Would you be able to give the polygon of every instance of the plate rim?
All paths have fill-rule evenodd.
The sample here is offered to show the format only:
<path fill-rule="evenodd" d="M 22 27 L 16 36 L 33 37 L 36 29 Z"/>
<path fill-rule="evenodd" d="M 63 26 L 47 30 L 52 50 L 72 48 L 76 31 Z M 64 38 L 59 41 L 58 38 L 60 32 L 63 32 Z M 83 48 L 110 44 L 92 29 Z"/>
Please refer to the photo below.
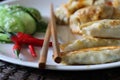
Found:
<path fill-rule="evenodd" d="M 94 70 L 107 69 L 111 68 L 118 67 L 120 66 L 120 61 L 116 62 L 110 63 L 101 64 L 91 65 L 85 65 L 79 66 L 81 65 L 74 65 L 76 66 L 72 65 L 73 66 L 67 65 L 68 66 L 64 65 L 46 65 L 46 68 L 44 69 L 55 70 L 59 70 L 74 71 L 78 71 L 79 69 L 79 71 Z M 0 60 L 1 60 L 11 63 L 22 66 L 34 68 L 38 68 L 38 64 L 33 62 L 26 61 L 22 61 L 22 60 L 9 57 L 5 56 L 0 54 Z M 31 65 L 32 63 L 32 67 Z M 9 59 L 6 59 L 7 58 Z"/>

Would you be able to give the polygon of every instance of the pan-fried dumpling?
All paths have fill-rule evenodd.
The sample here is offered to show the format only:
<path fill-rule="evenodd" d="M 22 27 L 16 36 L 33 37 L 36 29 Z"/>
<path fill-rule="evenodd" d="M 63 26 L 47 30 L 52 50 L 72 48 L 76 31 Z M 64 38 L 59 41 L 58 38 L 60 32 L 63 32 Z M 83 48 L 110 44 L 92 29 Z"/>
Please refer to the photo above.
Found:
<path fill-rule="evenodd" d="M 66 52 L 75 51 L 81 49 L 89 48 L 96 47 L 109 46 L 120 46 L 120 40 L 112 39 L 104 39 L 89 37 L 85 37 L 81 39 L 80 39 L 70 42 L 61 44 L 60 47 L 62 51 Z"/>
<path fill-rule="evenodd" d="M 66 4 L 62 4 L 61 6 L 56 9 L 55 14 L 57 19 L 57 23 L 59 23 L 68 24 L 69 22 L 69 18 L 71 14 L 73 14 L 76 10 L 89 5 L 93 5 L 92 4 L 94 0 L 69 0 Z"/>
<path fill-rule="evenodd" d="M 112 19 L 119 19 L 120 21 L 120 8 L 118 7 L 119 8 L 114 8 L 114 13 L 112 17 Z"/>
<path fill-rule="evenodd" d="M 71 14 L 70 21 L 70 28 L 74 34 L 75 33 L 82 33 L 80 32 L 79 32 L 79 28 L 81 24 L 93 21 L 95 21 L 103 19 L 111 19 L 114 12 L 114 8 L 110 6 L 101 5 L 99 6 L 91 6 L 83 8 L 78 10 L 72 15 Z"/>
<path fill-rule="evenodd" d="M 114 7 L 120 7 L 120 0 L 113 0 L 112 3 Z"/>
<path fill-rule="evenodd" d="M 94 5 L 105 5 L 103 4 L 107 5 L 112 6 L 112 4 L 113 0 L 94 0 Z"/>
<path fill-rule="evenodd" d="M 93 22 L 90 23 L 86 26 L 87 25 L 83 26 L 85 25 L 81 26 L 81 28 L 82 34 L 86 36 L 90 36 L 102 38 L 115 39 L 120 39 L 120 33 L 119 35 L 120 31 L 120 20 L 114 20 L 107 19 L 98 21 L 91 23 Z"/>
<path fill-rule="evenodd" d="M 107 47 L 102 47 L 83 49 L 76 51 L 63 53 L 62 56 L 62 63 L 65 64 L 69 65 L 76 64 L 99 64 L 111 62 L 118 61 L 120 60 L 120 47 L 118 46 L 111 46 Z"/>
<path fill-rule="evenodd" d="M 69 13 L 73 13 L 77 10 L 83 7 L 84 7 L 88 6 L 93 5 L 94 1 L 95 0 L 69 0 L 67 4 L 68 10 L 71 12 Z"/>
<path fill-rule="evenodd" d="M 83 8 L 84 7 L 94 5 L 110 5 L 107 3 L 112 3 L 111 0 L 68 0 L 68 2 L 64 4 L 63 4 L 55 10 L 56 20 L 57 18 L 57 23 L 62 24 L 69 24 L 69 19 L 72 14 L 76 11 Z"/>
<path fill-rule="evenodd" d="M 63 5 L 56 9 L 55 14 L 57 20 L 56 20 L 58 24 L 68 24 L 69 18 L 71 14 L 67 8 L 66 4 L 63 4 Z"/>

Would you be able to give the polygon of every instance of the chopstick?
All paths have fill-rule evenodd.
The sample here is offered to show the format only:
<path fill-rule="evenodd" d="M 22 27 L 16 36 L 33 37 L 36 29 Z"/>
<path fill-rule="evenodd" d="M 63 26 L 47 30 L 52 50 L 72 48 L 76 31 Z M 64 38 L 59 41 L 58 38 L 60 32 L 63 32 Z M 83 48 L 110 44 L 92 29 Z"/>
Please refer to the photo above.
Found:
<path fill-rule="evenodd" d="M 53 47 L 53 58 L 56 63 L 60 63 L 61 61 L 60 49 L 59 46 L 57 38 L 56 25 L 55 21 L 55 17 L 53 9 L 53 5 L 51 3 L 51 18 L 48 25 L 44 40 L 43 46 L 41 50 L 39 61 L 39 66 L 38 64 L 39 68 L 44 69 L 46 67 L 46 63 L 48 50 L 49 44 L 50 36 L 52 36 L 52 41 L 53 39 L 52 43 Z"/>
<path fill-rule="evenodd" d="M 60 63 L 61 61 L 60 49 L 59 46 L 57 37 L 56 26 L 55 16 L 54 13 L 53 5 L 52 3 L 50 9 L 51 7 L 51 34 L 52 38 L 53 52 L 53 58 L 56 63 Z"/>
<path fill-rule="evenodd" d="M 50 20 L 49 22 L 45 36 L 42 49 L 41 50 L 39 61 L 39 66 L 38 64 L 39 68 L 44 69 L 46 67 L 46 63 L 48 50 L 50 37 L 51 33 L 50 29 L 51 25 L 50 24 Z"/>

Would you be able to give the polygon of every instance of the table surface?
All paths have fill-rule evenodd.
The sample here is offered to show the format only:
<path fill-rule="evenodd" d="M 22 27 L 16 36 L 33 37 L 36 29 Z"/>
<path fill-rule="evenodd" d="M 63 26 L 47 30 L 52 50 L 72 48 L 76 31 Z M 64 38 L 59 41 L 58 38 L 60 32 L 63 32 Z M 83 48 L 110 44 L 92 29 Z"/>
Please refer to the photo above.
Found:
<path fill-rule="evenodd" d="M 120 80 L 120 68 L 114 68 L 101 70 L 87 71 L 63 71 L 47 70 L 42 70 L 34 68 L 24 67 L 26 66 L 21 66 L 5 62 L 0 60 L 0 80 Z"/>

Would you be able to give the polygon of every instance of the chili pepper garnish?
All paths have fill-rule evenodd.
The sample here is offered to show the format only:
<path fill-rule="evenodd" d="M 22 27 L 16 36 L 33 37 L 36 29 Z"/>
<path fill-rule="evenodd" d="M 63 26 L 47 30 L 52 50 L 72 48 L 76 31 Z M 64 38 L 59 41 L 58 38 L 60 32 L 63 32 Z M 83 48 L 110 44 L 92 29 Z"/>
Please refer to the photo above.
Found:
<path fill-rule="evenodd" d="M 37 57 L 37 55 L 33 46 L 34 45 L 30 45 L 28 46 L 32 56 L 35 57 Z"/>
<path fill-rule="evenodd" d="M 17 36 L 17 37 L 20 42 L 20 43 L 29 45 L 30 43 L 30 45 L 39 46 L 43 46 L 43 44 L 44 40 L 42 39 L 35 38 L 32 36 L 31 35 L 20 32 L 18 32 L 16 36 Z M 50 48 L 52 46 L 52 42 L 50 42 L 49 44 Z"/>
<path fill-rule="evenodd" d="M 4 29 L 0 28 L 1 29 L 4 31 L 4 33 L 8 34 L 8 35 L 13 43 L 14 41 L 15 45 L 13 46 L 13 51 L 14 51 L 14 53 L 17 55 L 17 57 L 19 57 L 19 54 L 21 49 L 21 45 L 26 44 L 26 45 L 32 45 L 30 46 L 30 49 L 32 53 L 35 53 L 34 48 L 33 46 L 40 46 L 40 47 L 43 46 L 43 42 L 45 41 L 42 39 L 35 38 L 32 36 L 28 34 L 25 34 L 25 33 L 19 32 L 15 34 L 15 33 L 12 33 L 12 32 L 7 32 Z M 52 42 L 49 43 L 50 48 L 52 46 Z M 34 54 L 34 56 L 37 56 Z M 33 55 L 33 54 L 32 54 Z"/>
<path fill-rule="evenodd" d="M 0 27 L 0 29 L 2 29 L 3 33 L 7 34 L 10 38 L 12 42 L 14 42 L 13 50 L 14 52 L 17 56 L 18 58 L 19 56 L 19 54 L 21 49 L 21 45 L 26 44 L 27 45 L 31 45 L 29 47 L 33 56 L 36 56 L 34 49 L 33 45 L 34 46 L 41 46 L 39 47 L 43 46 L 44 39 L 43 41 L 43 39 L 39 39 L 35 38 L 32 36 L 31 35 L 20 32 L 16 33 L 17 34 L 10 32 L 8 32 L 5 30 Z M 52 46 L 52 42 L 50 42 L 49 46 Z"/>
<path fill-rule="evenodd" d="M 13 47 L 13 51 L 17 56 L 19 58 L 20 51 L 21 49 L 21 45 L 19 39 L 18 40 L 17 36 L 13 35 L 12 37 L 11 35 L 11 39 L 14 43 Z"/>
<path fill-rule="evenodd" d="M 21 49 L 21 45 L 17 43 L 15 43 L 13 47 L 13 50 L 14 52 L 17 56 L 19 58 L 20 51 Z"/>
<path fill-rule="evenodd" d="M 21 45 L 26 44 L 24 45 L 28 45 L 29 48 L 32 56 L 34 57 L 38 56 L 36 54 L 33 46 L 41 46 L 39 47 L 43 46 L 43 44 L 44 40 L 42 39 L 35 38 L 32 36 L 31 35 L 20 32 L 16 33 L 18 34 L 9 33 L 12 35 L 10 37 L 13 43 L 14 41 L 15 45 L 13 47 L 14 53 L 17 54 L 18 57 L 20 52 L 21 47 L 20 49 Z M 49 44 L 50 48 L 52 46 L 52 42 L 50 42 Z"/>
<path fill-rule="evenodd" d="M 34 37 L 28 34 L 22 33 L 23 32 L 19 32 L 15 35 L 19 38 L 23 37 L 30 38 L 34 38 Z"/>

